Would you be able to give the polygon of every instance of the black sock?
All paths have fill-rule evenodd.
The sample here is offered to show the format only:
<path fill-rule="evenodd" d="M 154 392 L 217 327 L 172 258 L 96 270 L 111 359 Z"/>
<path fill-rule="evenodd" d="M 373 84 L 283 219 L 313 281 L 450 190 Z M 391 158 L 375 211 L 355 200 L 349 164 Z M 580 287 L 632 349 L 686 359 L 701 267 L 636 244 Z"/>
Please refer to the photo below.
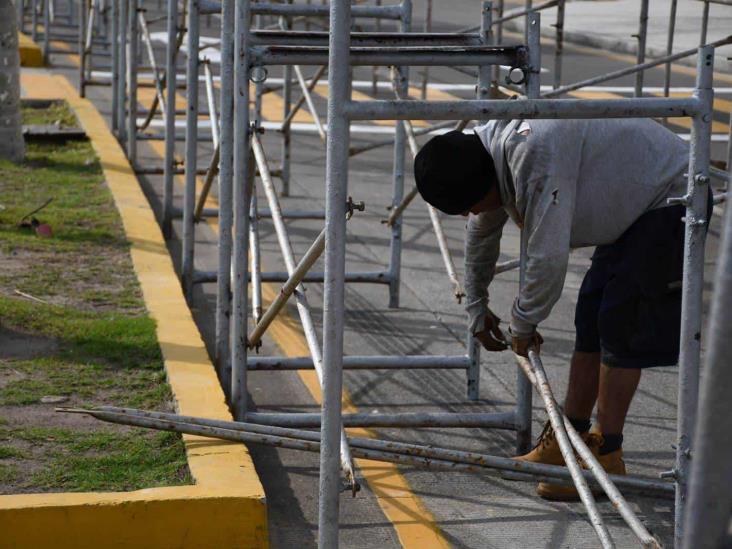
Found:
<path fill-rule="evenodd" d="M 623 436 L 622 434 L 603 434 L 603 443 L 599 450 L 599 455 L 605 455 L 620 449 L 622 448 Z"/>
<path fill-rule="evenodd" d="M 576 418 L 568 417 L 568 420 L 578 433 L 585 433 L 589 431 L 591 424 L 590 419 L 580 419 Z"/>

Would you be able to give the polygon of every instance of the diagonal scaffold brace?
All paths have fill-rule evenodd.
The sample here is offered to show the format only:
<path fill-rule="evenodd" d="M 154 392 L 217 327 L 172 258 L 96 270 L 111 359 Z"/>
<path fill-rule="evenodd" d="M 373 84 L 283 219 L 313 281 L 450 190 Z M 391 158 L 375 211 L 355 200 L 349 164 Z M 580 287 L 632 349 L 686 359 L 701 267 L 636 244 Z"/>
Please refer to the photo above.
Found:
<path fill-rule="evenodd" d="M 292 281 L 298 276 L 305 276 L 307 269 L 298 274 L 298 267 L 295 262 L 294 255 L 282 214 L 281 208 L 262 144 L 257 133 L 253 132 L 251 139 L 252 155 L 260 175 L 260 179 L 272 214 L 272 219 L 282 255 L 286 266 L 288 276 Z M 312 318 L 311 310 L 301 282 L 296 283 L 293 291 L 295 298 L 298 312 L 316 373 L 321 384 L 323 380 L 322 359 L 322 354 L 320 345 Z M 346 438 L 345 431 L 341 425 L 340 432 L 340 456 L 341 468 L 354 495 L 359 489 L 359 485 L 355 477 L 350 450 Z M 317 244 L 311 255 L 315 255 L 317 251 Z M 325 244 L 325 237 L 323 237 L 323 247 Z M 250 336 L 249 344 L 253 343 Z M 280 306 L 285 306 L 283 301 Z M 350 209 L 346 204 L 346 210 Z"/>

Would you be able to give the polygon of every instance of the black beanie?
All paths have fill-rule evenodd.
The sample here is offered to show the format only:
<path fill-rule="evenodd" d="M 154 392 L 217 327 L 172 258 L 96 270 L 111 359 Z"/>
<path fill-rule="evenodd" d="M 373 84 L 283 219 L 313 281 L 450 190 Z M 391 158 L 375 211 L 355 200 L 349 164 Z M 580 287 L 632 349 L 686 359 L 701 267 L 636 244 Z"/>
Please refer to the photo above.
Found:
<path fill-rule="evenodd" d="M 484 198 L 495 183 L 496 178 L 493 160 L 478 136 L 457 131 L 451 131 L 433 138 L 418 152 L 414 162 L 414 172 L 417 188 L 424 200 L 442 212 L 452 215 L 462 214 Z"/>

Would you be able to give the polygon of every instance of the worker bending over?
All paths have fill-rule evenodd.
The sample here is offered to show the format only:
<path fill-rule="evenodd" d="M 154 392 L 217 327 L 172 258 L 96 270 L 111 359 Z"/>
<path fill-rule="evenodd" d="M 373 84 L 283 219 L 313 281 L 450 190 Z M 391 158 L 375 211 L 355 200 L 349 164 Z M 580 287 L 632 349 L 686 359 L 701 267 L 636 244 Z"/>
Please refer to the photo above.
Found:
<path fill-rule="evenodd" d="M 492 121 L 468 134 L 455 131 L 432 138 L 417 155 L 414 166 L 417 189 L 427 202 L 447 214 L 468 216 L 465 255 L 465 282 L 470 329 L 487 351 L 502 351 L 509 346 L 498 326 L 500 319 L 490 310 L 488 287 L 494 276 L 503 226 L 509 217 L 522 229 L 525 241 L 525 279 L 511 310 L 509 329 L 512 351 L 527 357 L 528 348 L 543 343 L 536 327 L 547 318 L 562 292 L 571 248 L 597 246 L 580 289 L 575 312 L 576 343 L 571 362 L 564 412 L 609 474 L 625 474 L 622 447 L 624 421 L 644 367 L 676 365 L 679 351 L 682 262 L 684 243 L 683 206 L 669 206 L 666 199 L 686 194 L 685 172 L 688 161 L 688 147 L 677 135 L 649 119 L 570 120 Z M 548 421 L 535 447 L 519 460 L 556 465 L 565 465 L 553 431 Z M 548 499 L 573 499 L 578 496 L 574 487 L 540 482 L 537 493 Z M 590 432 L 592 411 L 597 402 L 597 424 Z"/>

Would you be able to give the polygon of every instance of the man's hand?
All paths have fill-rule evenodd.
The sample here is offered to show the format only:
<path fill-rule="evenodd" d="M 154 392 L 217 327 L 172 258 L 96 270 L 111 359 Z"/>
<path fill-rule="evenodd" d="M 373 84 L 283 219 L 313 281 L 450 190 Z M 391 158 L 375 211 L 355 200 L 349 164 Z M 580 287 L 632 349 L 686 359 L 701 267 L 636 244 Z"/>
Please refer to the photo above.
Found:
<path fill-rule="evenodd" d="M 508 348 L 508 343 L 503 333 L 499 327 L 501 321 L 499 317 L 489 310 L 488 311 L 484 323 L 484 330 L 473 334 L 487 351 L 496 352 L 503 351 Z"/>
<path fill-rule="evenodd" d="M 518 355 L 528 358 L 528 352 L 531 347 L 538 353 L 540 351 L 540 347 L 543 342 L 543 338 L 536 329 L 533 334 L 527 335 L 520 335 L 512 334 L 511 349 Z"/>

